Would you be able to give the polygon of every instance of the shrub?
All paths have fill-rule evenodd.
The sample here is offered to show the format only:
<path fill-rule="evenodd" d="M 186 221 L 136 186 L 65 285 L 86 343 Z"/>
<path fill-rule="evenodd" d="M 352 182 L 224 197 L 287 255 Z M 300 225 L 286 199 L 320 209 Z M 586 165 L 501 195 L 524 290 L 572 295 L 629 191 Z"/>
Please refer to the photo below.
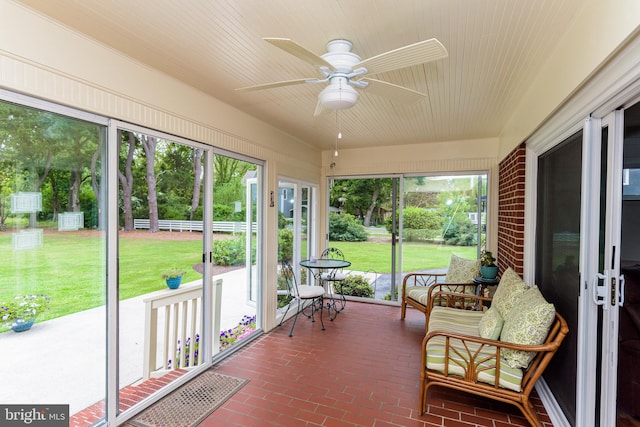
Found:
<path fill-rule="evenodd" d="M 278 228 L 280 229 L 284 229 L 288 227 L 289 222 L 285 216 L 284 217 L 284 213 L 279 211 L 278 214 Z"/>
<path fill-rule="evenodd" d="M 347 214 L 330 213 L 329 218 L 329 240 L 334 241 L 367 241 L 367 233 L 365 228 L 353 215 Z"/>
<path fill-rule="evenodd" d="M 293 298 L 290 294 L 277 294 L 277 308 L 281 308 L 286 306 L 290 303 Z M 285 275 L 280 272 L 279 271 L 277 281 L 277 289 L 279 290 L 288 291 L 289 289 Z"/>
<path fill-rule="evenodd" d="M 406 232 L 407 229 L 422 230 L 430 230 L 433 232 L 441 230 L 444 222 L 443 217 L 435 211 L 417 207 L 410 207 L 403 208 L 403 227 Z M 385 221 L 385 226 L 388 232 L 391 232 L 391 228 L 392 216 L 388 216 Z M 398 222 L 398 218 L 396 215 L 396 219 Z"/>
<path fill-rule="evenodd" d="M 214 204 L 214 220 L 221 221 L 227 221 L 231 220 L 233 212 L 232 208 L 229 206 L 221 204 Z"/>
<path fill-rule="evenodd" d="M 284 260 L 289 261 L 292 259 L 293 253 L 293 230 L 289 229 L 279 229 L 278 232 L 278 261 L 280 262 Z"/>
<path fill-rule="evenodd" d="M 426 241 L 431 241 L 440 238 L 441 234 L 441 230 L 415 229 L 406 229 L 405 227 L 403 234 L 403 241 L 407 242 Z"/>
<path fill-rule="evenodd" d="M 245 243 L 244 234 L 227 239 L 214 240 L 213 245 L 213 261 L 215 265 L 220 265 L 227 266 L 243 264 L 245 261 Z"/>
<path fill-rule="evenodd" d="M 338 288 L 341 292 L 344 295 L 361 297 L 370 298 L 374 296 L 374 289 L 370 284 L 368 279 L 361 275 L 351 275 L 347 276 L 345 280 L 341 282 L 341 289 L 339 285 Z"/>
<path fill-rule="evenodd" d="M 407 207 L 403 209 L 403 222 L 404 228 L 415 229 L 428 229 L 428 215 L 427 210 L 422 208 L 416 207 Z"/>
<path fill-rule="evenodd" d="M 394 296 L 392 299 L 391 291 L 388 292 L 382 299 L 388 301 L 395 300 L 393 301 L 398 300 L 398 295 L 399 291 L 397 285 L 394 290 Z"/>
<path fill-rule="evenodd" d="M 473 246 L 476 244 L 477 236 L 477 228 L 467 217 L 457 216 L 451 223 L 445 232 L 444 237 L 446 245 L 469 246 Z"/>

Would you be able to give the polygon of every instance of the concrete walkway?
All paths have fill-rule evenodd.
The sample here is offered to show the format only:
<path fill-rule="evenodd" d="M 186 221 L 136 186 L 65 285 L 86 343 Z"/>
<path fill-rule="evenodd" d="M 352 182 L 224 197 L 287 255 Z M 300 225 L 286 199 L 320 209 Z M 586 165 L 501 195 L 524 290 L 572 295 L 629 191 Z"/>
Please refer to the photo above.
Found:
<path fill-rule="evenodd" d="M 0 402 L 4 404 L 70 404 L 71 415 L 103 399 L 105 395 L 106 310 L 103 306 L 43 322 L 36 322 L 29 331 L 18 333 L 11 331 L 0 334 Z M 137 382 L 142 376 L 145 299 L 155 294 L 170 292 L 170 290 L 163 290 L 121 301 L 120 306 L 120 387 Z M 246 304 L 245 268 L 228 272 L 213 278 L 223 278 L 221 329 L 228 329 L 236 326 L 244 315 L 255 315 L 255 306 Z"/>

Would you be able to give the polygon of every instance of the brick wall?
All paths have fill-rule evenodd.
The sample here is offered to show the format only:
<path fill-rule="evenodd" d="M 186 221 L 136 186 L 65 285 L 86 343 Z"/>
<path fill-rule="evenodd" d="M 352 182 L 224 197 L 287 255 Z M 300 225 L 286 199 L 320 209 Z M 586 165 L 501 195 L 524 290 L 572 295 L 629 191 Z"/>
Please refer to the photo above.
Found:
<path fill-rule="evenodd" d="M 501 273 L 509 266 L 521 276 L 525 273 L 523 267 L 524 249 L 525 181 L 526 149 L 523 143 L 508 155 L 499 165 L 498 190 L 498 263 Z"/>

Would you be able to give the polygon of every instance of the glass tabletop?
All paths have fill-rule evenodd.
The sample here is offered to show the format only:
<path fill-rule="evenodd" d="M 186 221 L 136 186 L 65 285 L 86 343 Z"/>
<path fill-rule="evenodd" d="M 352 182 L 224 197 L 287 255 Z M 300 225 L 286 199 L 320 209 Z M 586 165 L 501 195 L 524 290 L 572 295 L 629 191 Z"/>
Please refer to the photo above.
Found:
<path fill-rule="evenodd" d="M 311 259 L 304 260 L 300 262 L 301 266 L 312 269 L 330 269 L 350 267 L 351 263 L 345 260 L 331 259 L 324 259 L 320 258 L 320 259 L 311 260 Z"/>

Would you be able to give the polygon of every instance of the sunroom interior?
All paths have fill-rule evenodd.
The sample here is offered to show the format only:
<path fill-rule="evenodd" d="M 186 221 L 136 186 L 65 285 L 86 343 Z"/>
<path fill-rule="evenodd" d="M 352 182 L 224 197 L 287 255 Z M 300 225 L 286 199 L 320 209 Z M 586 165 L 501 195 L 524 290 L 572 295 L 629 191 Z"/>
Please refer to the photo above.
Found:
<path fill-rule="evenodd" d="M 640 423 L 633 409 L 640 383 L 619 375 L 616 365 L 628 362 L 627 352 L 618 349 L 618 327 L 626 329 L 622 287 L 617 287 L 624 269 L 640 263 L 640 244 L 636 239 L 639 190 L 633 190 L 638 171 L 637 102 L 640 97 L 640 6 L 634 1 L 565 0 L 557 2 L 485 0 L 477 2 L 306 1 L 244 2 L 210 1 L 187 5 L 168 1 L 72 1 L 0 0 L 0 103 L 72 118 L 92 125 L 104 141 L 102 171 L 109 184 L 103 188 L 104 205 L 94 208 L 107 231 L 96 239 L 96 274 L 104 323 L 93 334 L 102 357 L 87 377 L 96 379 L 99 399 L 81 405 L 103 401 L 96 423 L 122 424 L 187 380 L 224 359 L 212 342 L 202 346 L 202 364 L 136 406 L 122 406 L 124 373 L 130 368 L 117 350 L 131 342 L 119 302 L 118 274 L 135 276 L 139 270 L 119 270 L 118 257 L 133 247 L 122 232 L 118 170 L 123 135 L 141 135 L 143 139 L 168 141 L 162 150 L 179 152 L 184 146 L 202 151 L 203 218 L 214 217 L 216 159 L 230 159 L 248 165 L 244 189 L 247 224 L 257 222 L 254 238 L 245 240 L 258 256 L 246 259 L 251 268 L 241 279 L 247 283 L 250 311 L 260 333 L 276 332 L 281 313 L 277 308 L 279 203 L 284 196 L 308 201 L 294 218 L 294 229 L 305 232 L 307 246 L 294 246 L 293 262 L 320 254 L 328 242 L 330 187 L 339 179 L 469 175 L 486 177 L 486 247 L 497 254 L 501 271 L 512 267 L 528 284 L 535 284 L 569 321 L 571 332 L 547 378 L 543 378 L 537 391 L 552 425 L 613 426 L 619 410 L 631 408 L 628 422 Z M 289 38 L 319 55 L 333 38 L 348 39 L 362 58 L 435 37 L 447 48 L 447 56 L 429 63 L 373 76 L 427 95 L 417 103 L 402 105 L 364 91 L 353 108 L 314 113 L 321 84 L 302 84 L 257 91 L 236 91 L 243 87 L 276 81 L 317 77 L 313 67 L 264 41 L 264 37 Z M 202 222 L 197 245 L 205 248 L 200 273 L 196 296 L 215 301 L 217 293 L 206 258 L 215 230 Z M 50 393 L 31 398 L 29 390 L 9 404 L 63 403 Z M 4 352 L 37 329 L 19 334 L 0 333 L 0 351 Z M 32 281 L 25 258 L 9 266 L 10 273 Z M 203 324 L 218 324 L 213 308 L 203 310 Z M 572 284 L 565 293 L 555 281 L 560 270 Z M 1 284 L 12 293 L 26 291 L 22 282 Z M 311 328 L 296 326 L 296 335 L 319 333 Z M 5 365 L 9 383 L 20 381 Z M 11 248 L 11 226 L 4 241 Z M 133 318 L 142 330 L 144 317 Z M 185 165 L 183 173 L 198 175 Z"/>

